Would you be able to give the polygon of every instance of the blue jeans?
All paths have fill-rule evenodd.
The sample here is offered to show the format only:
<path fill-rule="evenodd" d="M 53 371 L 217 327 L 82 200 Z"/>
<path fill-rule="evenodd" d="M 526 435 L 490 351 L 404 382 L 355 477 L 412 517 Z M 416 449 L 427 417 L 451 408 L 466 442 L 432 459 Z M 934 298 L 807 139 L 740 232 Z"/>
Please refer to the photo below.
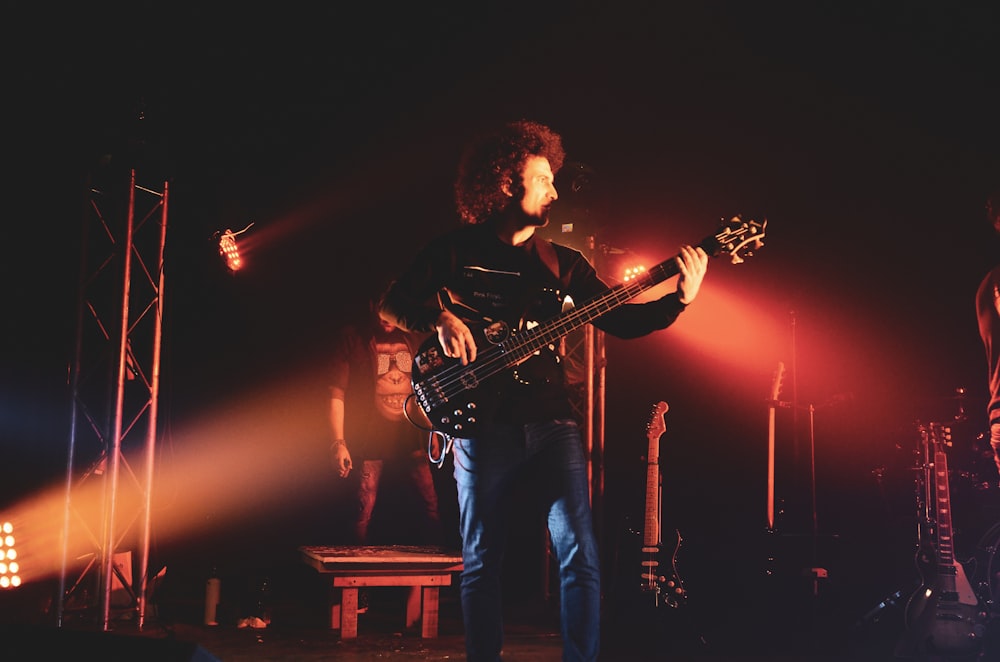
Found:
<path fill-rule="evenodd" d="M 503 642 L 501 565 L 511 516 L 509 492 L 520 470 L 529 465 L 543 479 L 533 484 L 546 510 L 549 534 L 558 563 L 563 661 L 570 662 L 597 660 L 600 635 L 600 564 L 590 505 L 588 469 L 579 428 L 573 420 L 562 420 L 517 426 L 492 425 L 476 439 L 455 439 L 453 449 L 463 551 L 463 568 L 460 585 L 467 654 L 469 662 L 495 662 L 500 659 Z"/>

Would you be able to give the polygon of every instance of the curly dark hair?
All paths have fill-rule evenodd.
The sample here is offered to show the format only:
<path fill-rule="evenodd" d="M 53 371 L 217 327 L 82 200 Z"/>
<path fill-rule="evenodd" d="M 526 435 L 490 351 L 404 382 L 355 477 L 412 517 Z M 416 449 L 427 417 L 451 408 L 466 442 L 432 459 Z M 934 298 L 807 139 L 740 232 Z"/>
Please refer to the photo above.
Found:
<path fill-rule="evenodd" d="M 555 176 L 564 163 L 565 153 L 560 135 L 544 125 L 527 119 L 504 124 L 499 129 L 479 135 L 467 147 L 460 161 L 454 188 L 457 210 L 463 223 L 479 224 L 506 208 L 513 201 L 518 201 L 523 191 L 521 176 L 526 161 L 529 157 L 538 156 L 546 157 Z M 503 187 L 506 182 L 511 182 L 511 196 L 504 194 Z"/>

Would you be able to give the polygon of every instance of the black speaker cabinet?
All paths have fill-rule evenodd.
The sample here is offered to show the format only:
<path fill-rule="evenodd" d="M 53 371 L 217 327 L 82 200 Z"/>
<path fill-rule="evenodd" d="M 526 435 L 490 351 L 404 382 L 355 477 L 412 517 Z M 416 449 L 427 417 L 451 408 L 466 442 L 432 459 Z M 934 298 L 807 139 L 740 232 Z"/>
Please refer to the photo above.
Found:
<path fill-rule="evenodd" d="M 121 634 L 99 631 L 83 631 L 44 626 L 7 625 L 0 628 L 0 655 L 5 661 L 14 662 L 42 660 L 78 660 L 91 659 L 106 662 L 217 662 L 221 661 L 197 644 L 177 641 L 173 639 Z"/>

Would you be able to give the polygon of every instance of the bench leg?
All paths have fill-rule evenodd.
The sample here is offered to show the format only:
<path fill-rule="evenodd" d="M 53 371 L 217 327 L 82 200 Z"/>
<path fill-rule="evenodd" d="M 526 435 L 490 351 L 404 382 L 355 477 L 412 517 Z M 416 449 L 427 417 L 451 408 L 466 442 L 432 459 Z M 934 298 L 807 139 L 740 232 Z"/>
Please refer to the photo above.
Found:
<path fill-rule="evenodd" d="M 438 633 L 439 609 L 439 587 L 435 586 L 425 586 L 423 590 L 422 629 L 422 638 L 436 638 Z"/>
<path fill-rule="evenodd" d="M 366 575 L 355 577 L 335 577 L 330 595 L 330 627 L 334 630 L 340 629 L 342 639 L 356 639 L 358 635 L 358 610 L 359 584 L 366 586 L 400 586 L 394 576 L 374 576 Z M 406 580 L 415 584 L 406 584 L 407 592 L 405 611 L 405 625 L 406 629 L 415 628 L 419 620 L 421 626 L 421 634 L 423 638 L 434 638 L 438 636 L 439 620 L 439 590 L 442 583 L 447 584 L 448 576 L 428 575 L 417 576 L 407 575 Z"/>
<path fill-rule="evenodd" d="M 435 586 L 411 586 L 408 594 L 406 612 L 406 628 L 416 627 L 418 620 L 421 624 L 421 635 L 425 638 L 434 638 L 438 635 L 439 615 L 439 588 Z"/>
<path fill-rule="evenodd" d="M 343 588 L 334 592 L 334 598 L 331 607 L 331 629 L 340 629 L 342 639 L 353 639 L 358 637 L 358 588 Z M 339 592 L 339 602 L 336 600 Z"/>

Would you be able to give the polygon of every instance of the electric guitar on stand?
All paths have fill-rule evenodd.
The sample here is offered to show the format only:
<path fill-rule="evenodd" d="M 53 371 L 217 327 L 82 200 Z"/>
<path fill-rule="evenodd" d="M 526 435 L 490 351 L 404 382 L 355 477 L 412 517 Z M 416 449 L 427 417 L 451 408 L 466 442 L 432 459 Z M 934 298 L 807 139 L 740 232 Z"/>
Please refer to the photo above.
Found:
<path fill-rule="evenodd" d="M 768 404 L 768 445 L 767 468 L 767 501 L 766 505 L 767 531 L 773 533 L 775 529 L 775 459 L 776 454 L 775 435 L 775 411 L 779 404 L 778 400 L 782 387 L 785 374 L 785 367 L 783 362 L 779 361 L 774 376 Z"/>
<path fill-rule="evenodd" d="M 921 585 L 911 597 L 905 609 L 907 632 L 903 642 L 920 653 L 939 655 L 973 655 L 982 648 L 985 629 L 986 611 L 968 579 L 962 564 L 955 560 L 948 464 L 946 449 L 951 446 L 951 428 L 938 423 L 919 426 L 924 460 L 924 501 L 925 519 L 918 551 L 918 569 L 921 575 Z"/>
<path fill-rule="evenodd" d="M 664 416 L 669 407 L 666 402 L 660 401 L 654 407 L 647 429 L 648 442 L 644 524 L 641 567 L 642 590 L 654 596 L 654 605 L 664 604 L 671 607 L 678 607 L 686 600 L 687 594 L 682 581 L 677 571 L 677 556 L 682 540 L 678 530 L 670 558 L 670 566 L 666 574 L 660 570 L 660 556 L 662 551 L 661 526 L 662 488 L 662 475 L 659 468 L 659 442 L 666 429 Z"/>
<path fill-rule="evenodd" d="M 706 634 L 700 631 L 703 615 L 696 599 L 689 602 L 687 590 L 677 571 L 681 537 L 675 529 L 676 537 L 662 534 L 662 475 L 659 460 L 659 442 L 665 431 L 664 415 L 669 407 L 661 401 L 655 404 L 646 425 L 648 448 L 646 459 L 645 508 L 640 526 L 638 509 L 628 509 L 635 511 L 615 546 L 605 602 L 607 608 L 602 617 L 602 640 L 614 641 L 611 649 L 634 650 L 664 650 L 679 659 L 690 659 L 681 652 L 689 647 L 700 656 L 706 645 Z M 665 545 L 660 537 L 669 538 Z"/>

